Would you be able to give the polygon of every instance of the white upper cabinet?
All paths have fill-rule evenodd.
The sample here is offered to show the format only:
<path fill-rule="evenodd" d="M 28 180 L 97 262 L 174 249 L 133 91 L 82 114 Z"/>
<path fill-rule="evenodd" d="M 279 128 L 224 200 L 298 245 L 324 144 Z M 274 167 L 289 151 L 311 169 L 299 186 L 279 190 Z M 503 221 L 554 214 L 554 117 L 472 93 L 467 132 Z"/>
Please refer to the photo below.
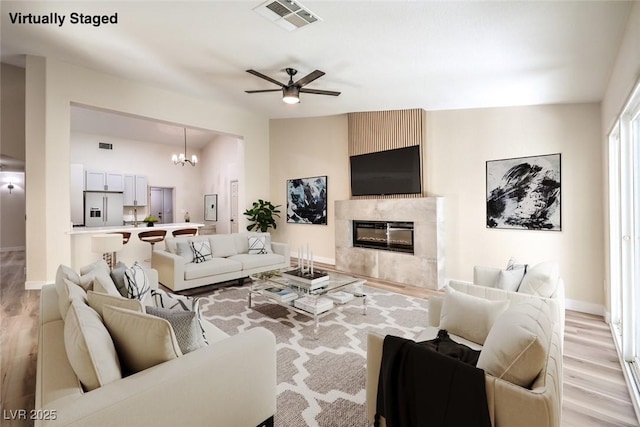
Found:
<path fill-rule="evenodd" d="M 87 170 L 85 173 L 85 191 L 105 191 L 120 192 L 124 191 L 124 186 L 123 175 L 120 173 L 107 172 L 91 170 Z"/>
<path fill-rule="evenodd" d="M 125 174 L 124 177 L 124 206 L 147 206 L 147 180 L 146 176 L 139 175 Z"/>

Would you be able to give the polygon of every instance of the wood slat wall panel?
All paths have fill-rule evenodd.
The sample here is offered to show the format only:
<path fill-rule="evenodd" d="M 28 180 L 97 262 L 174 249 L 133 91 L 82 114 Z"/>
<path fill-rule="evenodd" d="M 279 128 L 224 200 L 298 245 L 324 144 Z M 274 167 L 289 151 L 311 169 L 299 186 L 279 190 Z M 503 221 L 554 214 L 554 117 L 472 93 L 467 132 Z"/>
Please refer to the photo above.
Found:
<path fill-rule="evenodd" d="M 421 176 L 425 177 L 423 168 L 426 143 L 426 111 L 422 109 L 381 111 L 348 113 L 348 148 L 349 156 L 358 155 L 418 145 L 420 149 L 421 161 Z M 387 198 L 392 199 L 415 197 L 423 197 L 425 194 L 423 178 L 423 189 L 422 194 L 406 194 L 379 196 L 351 196 L 352 199 Z"/>

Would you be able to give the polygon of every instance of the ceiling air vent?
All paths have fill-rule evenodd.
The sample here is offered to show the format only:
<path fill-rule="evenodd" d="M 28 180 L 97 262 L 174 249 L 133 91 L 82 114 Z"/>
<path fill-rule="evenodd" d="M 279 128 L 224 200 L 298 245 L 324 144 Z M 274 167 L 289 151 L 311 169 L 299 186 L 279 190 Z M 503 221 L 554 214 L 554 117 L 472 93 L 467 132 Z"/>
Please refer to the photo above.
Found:
<path fill-rule="evenodd" d="M 311 24 L 320 20 L 320 18 L 308 9 L 297 2 L 290 0 L 269 0 L 252 9 L 257 13 L 288 31 L 293 31 L 297 29 Z"/>
<path fill-rule="evenodd" d="M 111 143 L 99 142 L 99 149 L 104 149 L 111 150 L 113 149 L 113 145 Z"/>

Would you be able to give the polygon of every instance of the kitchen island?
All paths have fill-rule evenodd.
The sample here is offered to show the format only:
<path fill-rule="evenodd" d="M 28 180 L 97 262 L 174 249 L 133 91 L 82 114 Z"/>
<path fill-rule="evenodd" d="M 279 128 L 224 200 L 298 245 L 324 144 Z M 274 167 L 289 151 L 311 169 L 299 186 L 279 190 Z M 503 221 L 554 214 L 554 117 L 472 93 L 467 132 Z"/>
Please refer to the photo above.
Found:
<path fill-rule="evenodd" d="M 116 255 L 118 261 L 122 261 L 130 267 L 135 261 L 147 266 L 151 266 L 149 262 L 143 262 L 151 257 L 151 244 L 142 241 L 137 237 L 140 232 L 155 230 L 167 230 L 167 236 L 171 236 L 172 231 L 185 228 L 199 228 L 204 227 L 204 223 L 184 222 L 181 223 L 156 224 L 152 227 L 147 227 L 145 223 L 142 223 L 137 227 L 130 225 L 103 227 L 74 227 L 69 233 L 71 237 L 71 267 L 77 270 L 82 267 L 102 258 L 102 254 L 92 252 L 91 243 L 91 239 L 92 235 L 119 232 L 131 232 L 131 238 Z M 164 248 L 164 243 L 160 242 L 155 245 L 155 249 L 160 249 Z"/>

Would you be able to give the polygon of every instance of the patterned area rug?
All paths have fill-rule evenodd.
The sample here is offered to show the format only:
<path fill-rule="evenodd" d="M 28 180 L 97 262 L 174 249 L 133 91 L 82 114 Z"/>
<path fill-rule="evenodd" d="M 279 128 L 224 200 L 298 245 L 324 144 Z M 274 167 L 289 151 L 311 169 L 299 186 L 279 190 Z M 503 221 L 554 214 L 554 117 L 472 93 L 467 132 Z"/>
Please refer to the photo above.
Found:
<path fill-rule="evenodd" d="M 362 300 L 357 298 L 321 318 L 318 340 L 313 339 L 313 318 L 296 313 L 276 304 L 271 304 L 264 298 L 255 296 L 252 310 L 247 307 L 248 286 L 222 288 L 201 299 L 201 308 L 204 317 L 230 335 L 256 327 L 263 327 L 273 332 L 277 342 L 277 413 L 275 419 L 275 427 L 298 427 L 303 426 L 330 427 L 362 427 L 367 425 L 365 411 L 366 347 L 368 331 L 413 338 L 427 324 L 427 301 L 367 287 L 367 314 L 363 315 Z"/>

